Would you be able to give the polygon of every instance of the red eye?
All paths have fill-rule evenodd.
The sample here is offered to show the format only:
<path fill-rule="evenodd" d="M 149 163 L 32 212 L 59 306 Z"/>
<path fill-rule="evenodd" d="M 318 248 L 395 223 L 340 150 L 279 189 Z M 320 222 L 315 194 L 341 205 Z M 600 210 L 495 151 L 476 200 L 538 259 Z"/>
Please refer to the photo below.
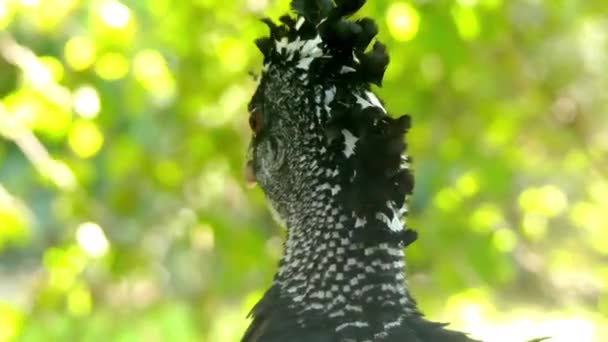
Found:
<path fill-rule="evenodd" d="M 250 127 L 255 134 L 259 133 L 260 130 L 262 126 L 262 116 L 260 111 L 256 109 L 254 109 L 251 113 L 250 117 L 249 118 L 249 123 Z"/>

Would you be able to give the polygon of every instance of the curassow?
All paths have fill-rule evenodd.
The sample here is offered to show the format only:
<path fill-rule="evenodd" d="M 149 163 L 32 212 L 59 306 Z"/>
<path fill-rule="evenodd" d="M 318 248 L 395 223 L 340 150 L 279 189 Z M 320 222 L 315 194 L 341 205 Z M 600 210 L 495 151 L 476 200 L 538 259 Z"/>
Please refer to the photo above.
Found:
<path fill-rule="evenodd" d="M 475 341 L 462 333 L 446 329 L 444 324 L 425 320 L 405 284 L 403 248 L 416 240 L 417 234 L 405 226 L 404 216 L 407 212 L 407 198 L 412 192 L 414 184 L 404 138 L 411 122 L 407 114 L 396 119 L 389 116 L 381 102 L 370 89 L 371 84 L 380 85 L 389 60 L 385 47 L 378 41 L 369 47 L 377 32 L 377 25 L 369 18 L 354 20 L 347 19 L 364 5 L 365 0 L 293 0 L 291 6 L 297 16 L 282 16 L 278 26 L 269 19 L 263 20 L 270 29 L 270 36 L 255 41 L 265 58 L 258 86 L 249 105 L 249 123 L 253 132 L 246 169 L 246 177 L 260 185 L 271 207 L 287 228 L 287 236 L 278 270 L 271 287 L 250 313 L 254 319 L 243 337 L 242 342 L 300 342 L 363 341 L 438 342 Z"/>

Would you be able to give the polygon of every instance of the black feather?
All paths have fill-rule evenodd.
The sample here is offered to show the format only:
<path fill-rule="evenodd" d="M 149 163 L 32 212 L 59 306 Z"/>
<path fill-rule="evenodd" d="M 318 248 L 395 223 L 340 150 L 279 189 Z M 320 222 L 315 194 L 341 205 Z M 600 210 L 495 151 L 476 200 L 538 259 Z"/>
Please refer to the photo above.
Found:
<path fill-rule="evenodd" d="M 305 18 L 316 25 L 320 22 L 322 18 L 328 17 L 331 11 L 334 7 L 332 0 L 292 0 L 291 5 L 292 10 L 299 15 Z"/>
<path fill-rule="evenodd" d="M 336 12 L 337 10 L 339 16 L 349 16 L 353 14 L 359 10 L 365 3 L 367 1 L 363 0 L 335 0 L 336 6 Z"/>
<path fill-rule="evenodd" d="M 357 36 L 357 41 L 355 47 L 360 51 L 364 51 L 371 42 L 373 38 L 377 35 L 378 31 L 377 26 L 373 20 L 369 18 L 364 18 L 357 21 L 362 29 L 362 33 Z"/>
<path fill-rule="evenodd" d="M 372 50 L 364 54 L 361 59 L 361 74 L 366 78 L 368 82 L 381 86 L 384 74 L 389 62 L 389 57 L 386 51 L 384 44 L 377 42 L 374 45 Z"/>
<path fill-rule="evenodd" d="M 320 29 L 321 36 L 328 45 L 337 50 L 346 51 L 350 52 L 355 45 L 357 38 L 363 31 L 361 27 L 358 23 L 349 21 L 345 19 L 339 19 L 339 20 L 326 23 Z"/>
<path fill-rule="evenodd" d="M 255 44 L 260 51 L 265 57 L 269 55 L 271 48 L 272 42 L 270 38 L 268 37 L 262 37 L 264 38 L 259 38 L 255 40 Z"/>
<path fill-rule="evenodd" d="M 270 32 L 270 38 L 274 38 L 276 35 L 278 30 L 278 26 L 272 21 L 273 20 L 267 17 L 266 17 L 261 19 L 260 20 L 269 28 Z"/>
<path fill-rule="evenodd" d="M 284 15 L 279 18 L 280 22 L 281 22 L 289 28 L 292 29 L 294 28 L 296 23 L 294 19 L 290 16 L 288 15 Z"/>

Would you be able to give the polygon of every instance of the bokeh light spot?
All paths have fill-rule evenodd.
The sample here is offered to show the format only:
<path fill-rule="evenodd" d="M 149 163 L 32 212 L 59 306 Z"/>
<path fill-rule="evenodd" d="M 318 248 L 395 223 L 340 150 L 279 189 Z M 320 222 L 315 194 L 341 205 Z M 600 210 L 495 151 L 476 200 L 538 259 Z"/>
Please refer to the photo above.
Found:
<path fill-rule="evenodd" d="M 0 341 L 13 341 L 18 335 L 21 327 L 23 323 L 23 316 L 21 312 L 9 305 L 4 303 L 0 303 Z"/>
<path fill-rule="evenodd" d="M 28 229 L 29 223 L 28 211 L 20 201 L 13 197 L 0 184 L 0 253 L 4 246 L 13 243 L 18 243 L 25 242 L 29 236 L 30 230 Z"/>
<path fill-rule="evenodd" d="M 64 68 L 61 62 L 54 57 L 48 56 L 38 57 L 38 59 L 42 64 L 51 76 L 54 81 L 58 82 L 62 80 L 64 75 Z"/>
<path fill-rule="evenodd" d="M 177 90 L 175 82 L 165 59 L 158 51 L 152 50 L 145 50 L 140 52 L 135 56 L 133 64 L 135 77 L 145 89 L 149 91 L 158 104 L 162 105 L 170 102 L 175 97 Z"/>
<path fill-rule="evenodd" d="M 8 4 L 4 1 L 0 1 L 0 29 L 4 29 L 10 22 L 12 18 L 12 14 L 7 6 Z"/>
<path fill-rule="evenodd" d="M 117 1 L 109 1 L 102 4 L 99 13 L 104 23 L 110 27 L 115 28 L 122 28 L 126 26 L 129 21 L 130 15 L 128 7 L 121 3 Z"/>
<path fill-rule="evenodd" d="M 413 39 L 417 34 L 420 22 L 420 16 L 418 12 L 410 3 L 400 2 L 393 4 L 389 7 L 386 15 L 388 27 L 391 34 L 396 40 L 403 41 L 407 41 Z"/>
<path fill-rule="evenodd" d="M 109 243 L 102 229 L 98 224 L 91 222 L 86 222 L 77 227 L 76 238 L 79 245 L 87 255 L 96 258 L 104 256 L 108 251 L 109 247 Z"/>
<path fill-rule="evenodd" d="M 100 102 L 98 94 L 95 88 L 91 86 L 82 86 L 75 90 L 73 97 L 73 104 L 75 112 L 84 118 L 90 119 L 96 117 L 100 110 Z"/>
<path fill-rule="evenodd" d="M 141 83 L 152 83 L 163 77 L 168 72 L 166 63 L 162 55 L 158 51 L 152 50 L 145 50 L 137 54 L 134 59 L 134 70 L 135 76 Z"/>
<path fill-rule="evenodd" d="M 91 310 L 92 304 L 92 300 L 90 292 L 86 287 L 82 286 L 77 286 L 68 293 L 67 300 L 67 305 L 69 312 L 75 316 L 83 316 L 89 314 Z"/>
<path fill-rule="evenodd" d="M 90 39 L 83 37 L 73 37 L 67 41 L 64 47 L 64 53 L 66 61 L 71 68 L 77 71 L 83 70 L 91 66 L 95 60 L 96 52 L 94 43 Z"/>
<path fill-rule="evenodd" d="M 473 172 L 467 172 L 460 177 L 456 182 L 456 187 L 461 194 L 466 197 L 469 197 L 474 195 L 478 192 L 479 188 L 479 181 L 477 175 Z"/>
<path fill-rule="evenodd" d="M 437 193 L 434 200 L 435 205 L 440 209 L 444 211 L 450 211 L 455 209 L 459 205 L 462 200 L 462 196 L 453 188 L 444 188 Z"/>
<path fill-rule="evenodd" d="M 472 7 L 476 5 L 477 5 L 477 0 L 457 0 L 457 3 L 461 5 L 461 6 L 468 7 Z"/>
<path fill-rule="evenodd" d="M 474 8 L 470 7 L 459 6 L 455 6 L 452 11 L 452 15 L 459 34 L 462 39 L 467 40 L 472 40 L 478 37 L 480 30 L 480 23 Z"/>
<path fill-rule="evenodd" d="M 550 217 L 555 217 L 564 211 L 568 204 L 568 200 L 564 192 L 554 185 L 547 185 L 542 187 L 536 188 L 532 187 L 525 190 L 519 195 L 519 205 L 522 211 L 536 213 Z"/>
<path fill-rule="evenodd" d="M 603 207 L 590 202 L 577 202 L 570 211 L 570 220 L 578 227 L 582 228 L 584 234 L 590 245 L 600 253 L 608 254 L 608 249 L 605 248 L 608 246 L 608 222 L 605 217 L 606 209 Z"/>
<path fill-rule="evenodd" d="M 215 239 L 213 229 L 210 225 L 206 224 L 200 224 L 191 230 L 191 237 L 193 247 L 199 251 L 208 252 L 213 250 L 215 243 Z"/>
<path fill-rule="evenodd" d="M 155 175 L 159 182 L 168 187 L 173 187 L 177 186 L 182 179 L 182 171 L 178 165 L 174 161 L 170 160 L 163 160 L 158 162 L 155 166 Z"/>
<path fill-rule="evenodd" d="M 229 71 L 234 73 L 242 71 L 245 67 L 247 60 L 248 55 L 244 49 L 243 45 L 238 40 L 230 38 L 224 38 L 219 41 L 217 48 L 217 52 L 219 60 L 222 64 L 225 70 Z"/>
<path fill-rule="evenodd" d="M 482 204 L 482 205 L 475 209 L 471 217 L 471 226 L 475 231 L 480 232 L 484 232 L 489 231 L 497 225 L 504 221 L 503 216 L 498 206 L 490 203 Z"/>
<path fill-rule="evenodd" d="M 98 75 L 102 78 L 108 80 L 117 80 L 123 78 L 127 73 L 129 69 L 129 63 L 127 59 L 121 54 L 117 53 L 107 53 L 100 57 L 95 66 L 95 70 Z"/>
<path fill-rule="evenodd" d="M 26 7 L 34 7 L 38 6 L 39 2 L 39 0 L 20 0 L 21 4 Z"/>
<path fill-rule="evenodd" d="M 93 122 L 81 120 L 76 122 L 75 122 L 68 136 L 68 142 L 70 147 L 74 152 L 77 155 L 82 158 L 89 158 L 97 154 L 102 147 L 104 139 L 103 135 L 97 126 Z"/>
<path fill-rule="evenodd" d="M 522 224 L 522 229 L 525 236 L 529 239 L 533 241 L 538 241 L 542 239 L 546 235 L 548 223 L 547 217 L 533 213 L 525 213 L 523 217 Z"/>
<path fill-rule="evenodd" d="M 505 228 L 501 228 L 496 230 L 493 236 L 492 242 L 497 249 L 503 252 L 510 252 L 516 247 L 517 243 L 517 237 L 511 229 Z"/>

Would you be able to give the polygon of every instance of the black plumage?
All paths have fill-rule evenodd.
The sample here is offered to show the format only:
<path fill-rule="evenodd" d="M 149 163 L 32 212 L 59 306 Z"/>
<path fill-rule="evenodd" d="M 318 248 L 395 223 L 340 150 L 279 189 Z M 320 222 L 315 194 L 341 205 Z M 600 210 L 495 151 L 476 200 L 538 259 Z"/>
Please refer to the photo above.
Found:
<path fill-rule="evenodd" d="M 446 329 L 445 324 L 430 322 L 423 317 L 405 285 L 403 248 L 416 240 L 417 234 L 406 227 L 404 217 L 407 212 L 407 198 L 413 191 L 414 183 L 404 137 L 410 126 L 410 117 L 391 118 L 371 89 L 370 84 L 380 85 L 389 60 L 385 47 L 377 41 L 369 48 L 378 30 L 376 24 L 369 18 L 354 20 L 347 19 L 364 5 L 364 0 L 292 0 L 295 17 L 281 16 L 280 26 L 265 18 L 271 34 L 255 41 L 264 56 L 264 65 L 259 85 L 250 103 L 251 123 L 254 134 L 250 146 L 249 172 L 261 186 L 272 208 L 286 225 L 287 237 L 278 271 L 270 288 L 251 312 L 252 322 L 243 338 L 244 342 L 300 341 L 304 342 L 343 341 L 462 342 L 473 341 L 464 334 Z"/>

